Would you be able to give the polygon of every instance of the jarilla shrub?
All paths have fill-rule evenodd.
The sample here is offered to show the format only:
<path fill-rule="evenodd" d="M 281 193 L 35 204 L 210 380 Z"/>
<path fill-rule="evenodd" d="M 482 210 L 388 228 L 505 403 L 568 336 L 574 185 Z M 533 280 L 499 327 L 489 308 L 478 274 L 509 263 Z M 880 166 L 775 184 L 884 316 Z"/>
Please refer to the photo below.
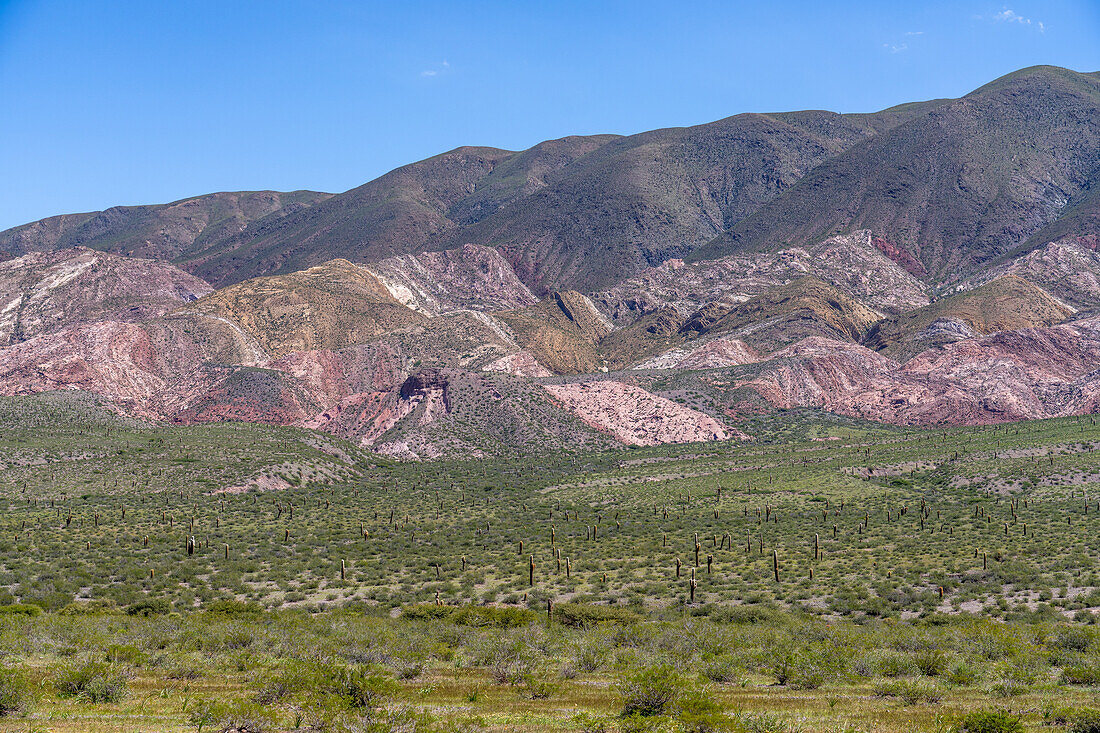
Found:
<path fill-rule="evenodd" d="M 0 669 L 0 718 L 20 713 L 26 710 L 29 700 L 28 686 L 22 676 L 17 670 L 10 670 Z"/>

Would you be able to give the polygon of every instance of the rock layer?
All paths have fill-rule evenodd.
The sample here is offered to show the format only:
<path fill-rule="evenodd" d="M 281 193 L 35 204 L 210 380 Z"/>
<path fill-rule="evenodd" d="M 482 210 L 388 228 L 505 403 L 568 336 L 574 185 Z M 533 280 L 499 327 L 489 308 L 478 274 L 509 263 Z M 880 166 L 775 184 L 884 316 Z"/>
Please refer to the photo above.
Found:
<path fill-rule="evenodd" d="M 544 385 L 546 389 L 570 411 L 579 416 L 586 424 L 611 435 L 621 442 L 633 445 L 651 445 L 728 439 L 732 435 L 741 435 L 736 431 L 729 431 L 719 422 L 708 415 L 647 392 L 635 386 L 615 381 L 597 381 L 593 382 Z"/>
<path fill-rule="evenodd" d="M 170 265 L 156 261 L 121 257 L 78 247 L 51 252 L 36 252 L 0 263 L 0 347 L 77 324 L 101 321 L 119 321 L 132 322 L 159 316 L 213 292 L 213 288 L 205 282 Z"/>

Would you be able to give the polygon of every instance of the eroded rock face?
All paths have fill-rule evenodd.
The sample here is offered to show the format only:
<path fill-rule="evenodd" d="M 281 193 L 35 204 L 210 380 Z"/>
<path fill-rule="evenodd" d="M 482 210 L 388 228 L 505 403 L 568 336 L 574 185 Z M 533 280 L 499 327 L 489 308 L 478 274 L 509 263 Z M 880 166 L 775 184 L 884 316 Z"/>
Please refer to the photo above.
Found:
<path fill-rule="evenodd" d="M 100 323 L 71 327 L 56 333 L 38 336 L 0 350 L 0 395 L 28 394 L 55 390 L 78 389 L 99 394 L 135 416 L 150 419 L 160 418 L 159 401 L 170 386 L 155 366 L 153 351 L 148 335 L 139 325 L 107 321 Z"/>
<path fill-rule="evenodd" d="M 761 375 L 741 383 L 753 388 L 772 406 L 784 409 L 795 407 L 818 407 L 832 411 L 843 412 L 845 396 L 880 382 L 887 383 L 898 366 L 896 362 L 857 344 L 820 337 L 809 337 L 772 354 L 768 359 Z"/>
<path fill-rule="evenodd" d="M 190 305 L 181 312 L 203 315 L 232 323 L 261 345 L 268 354 L 279 356 L 295 351 L 325 348 L 334 349 L 370 342 L 387 334 L 421 324 L 426 318 L 398 302 L 374 275 L 365 269 L 345 260 L 335 260 L 291 274 L 257 278 L 226 287 Z"/>
<path fill-rule="evenodd" d="M 624 383 L 612 381 L 597 381 L 543 386 L 568 409 L 588 424 L 611 435 L 621 442 L 631 445 L 650 445 L 717 440 L 724 440 L 734 435 L 741 436 L 738 431 L 730 431 L 710 416 Z"/>
<path fill-rule="evenodd" d="M 1055 326 L 999 332 L 988 336 L 965 339 L 918 355 L 902 365 L 866 348 L 848 343 L 811 338 L 772 355 L 759 376 L 743 381 L 775 407 L 819 407 L 833 412 L 898 424 L 979 424 L 1080 414 L 1095 409 L 1100 378 L 1100 317 Z"/>
<path fill-rule="evenodd" d="M 1100 254 L 1097 250 L 1095 243 L 1085 238 L 1053 242 L 966 281 L 961 287 L 967 289 L 977 287 L 1007 275 L 1016 275 L 1043 288 L 1067 304 L 1085 313 L 1094 313 L 1100 310 Z"/>
<path fill-rule="evenodd" d="M 518 278 L 507 260 L 494 249 L 466 243 L 462 248 L 388 258 L 365 266 L 383 283 L 395 299 L 414 310 L 431 315 L 462 309 L 493 311 L 521 308 L 536 303 L 537 299 Z"/>
<path fill-rule="evenodd" d="M 356 393 L 386 391 L 401 383 L 407 376 L 410 366 L 408 357 L 392 344 L 385 342 L 358 345 L 337 351 L 323 350 L 292 352 L 271 363 L 271 367 L 287 373 L 299 381 L 311 394 L 317 403 L 323 405 L 334 405 L 344 398 Z"/>
<path fill-rule="evenodd" d="M 533 377 L 549 377 L 553 374 L 540 364 L 530 352 L 525 350 L 505 356 L 487 365 L 483 369 L 487 371 L 502 372 L 518 376 Z"/>
<path fill-rule="evenodd" d="M 672 349 L 632 367 L 637 370 L 658 369 L 677 369 L 681 370 L 717 368 L 754 363 L 763 359 L 757 351 L 738 339 L 717 338 L 700 346 Z"/>
<path fill-rule="evenodd" d="M 717 260 L 687 264 L 680 260 L 670 260 L 593 297 L 594 302 L 616 322 L 629 322 L 644 314 L 669 305 L 686 317 L 708 303 L 719 303 L 727 308 L 805 275 L 814 275 L 849 293 L 864 304 L 884 314 L 891 315 L 929 304 L 925 288 L 918 279 L 874 245 L 870 231 L 861 231 L 853 234 L 833 237 L 811 247 L 786 249 L 777 252 L 730 256 Z"/>
<path fill-rule="evenodd" d="M 214 289 L 202 280 L 167 264 L 150 260 L 122 257 L 80 247 L 52 252 L 36 252 L 0 263 L 0 347 L 79 324 L 103 321 L 134 322 L 162 315 L 182 305 L 211 293 Z"/>

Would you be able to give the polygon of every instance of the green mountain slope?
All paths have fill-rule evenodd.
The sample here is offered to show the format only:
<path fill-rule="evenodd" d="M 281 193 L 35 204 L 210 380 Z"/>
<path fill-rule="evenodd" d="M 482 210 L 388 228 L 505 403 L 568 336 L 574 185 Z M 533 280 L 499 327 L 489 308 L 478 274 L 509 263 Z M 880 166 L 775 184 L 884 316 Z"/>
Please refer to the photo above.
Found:
<path fill-rule="evenodd" d="M 690 256 L 695 259 L 816 241 L 834 233 L 865 228 L 915 256 L 935 281 L 952 281 L 1017 248 L 1064 214 L 1069 203 L 1095 184 L 1100 156 L 1100 78 L 1054 67 L 1031 67 L 1003 77 L 961 98 L 936 106 L 824 163 L 783 194 Z"/>
<path fill-rule="evenodd" d="M 113 207 L 104 211 L 56 216 L 0 232 L 0 251 L 17 256 L 35 251 L 51 251 L 79 246 L 130 256 L 164 260 L 192 260 L 224 249 L 233 237 L 266 219 L 276 222 L 289 214 L 328 198 L 331 194 L 308 191 L 283 192 L 257 191 L 253 192 L 223 192 L 194 197 L 167 204 Z"/>
<path fill-rule="evenodd" d="M 343 194 L 220 194 L 167 206 L 133 207 L 45 220 L 0 233 L 0 249 L 15 253 L 78 244 L 117 252 L 168 259 L 219 287 L 259 275 L 287 273 L 337 258 L 367 263 L 397 254 L 452 248 L 469 242 L 497 247 L 506 255 L 524 282 L 540 294 L 563 289 L 596 290 L 663 260 L 693 251 L 782 192 L 823 161 L 918 114 L 936 102 L 902 106 L 874 114 L 846 115 L 818 111 L 741 115 L 694 127 L 657 130 L 627 137 L 601 135 L 550 140 L 520 152 L 467 146 L 403 167 Z M 254 199 L 270 203 L 252 216 L 245 204 Z M 225 214 L 218 208 L 226 198 L 244 201 Z"/>

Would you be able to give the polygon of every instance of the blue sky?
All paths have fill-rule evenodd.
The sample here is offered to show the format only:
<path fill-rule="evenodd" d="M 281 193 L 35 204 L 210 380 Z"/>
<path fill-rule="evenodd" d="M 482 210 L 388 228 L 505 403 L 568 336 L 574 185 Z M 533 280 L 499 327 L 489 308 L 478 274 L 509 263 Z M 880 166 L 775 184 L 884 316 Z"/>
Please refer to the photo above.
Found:
<path fill-rule="evenodd" d="M 258 2 L 110 2 L 0 1 L 0 229 L 49 215 L 126 204 L 162 202 L 217 190 L 276 189 L 348 190 L 397 166 L 467 143 L 518 149 L 569 134 L 622 133 L 705 122 L 741 112 L 820 108 L 843 112 L 870 111 L 907 101 L 959 95 L 1019 67 L 1045 63 L 1087 71 L 1100 70 L 1100 0 L 1009 2 L 583 2 Z"/>

